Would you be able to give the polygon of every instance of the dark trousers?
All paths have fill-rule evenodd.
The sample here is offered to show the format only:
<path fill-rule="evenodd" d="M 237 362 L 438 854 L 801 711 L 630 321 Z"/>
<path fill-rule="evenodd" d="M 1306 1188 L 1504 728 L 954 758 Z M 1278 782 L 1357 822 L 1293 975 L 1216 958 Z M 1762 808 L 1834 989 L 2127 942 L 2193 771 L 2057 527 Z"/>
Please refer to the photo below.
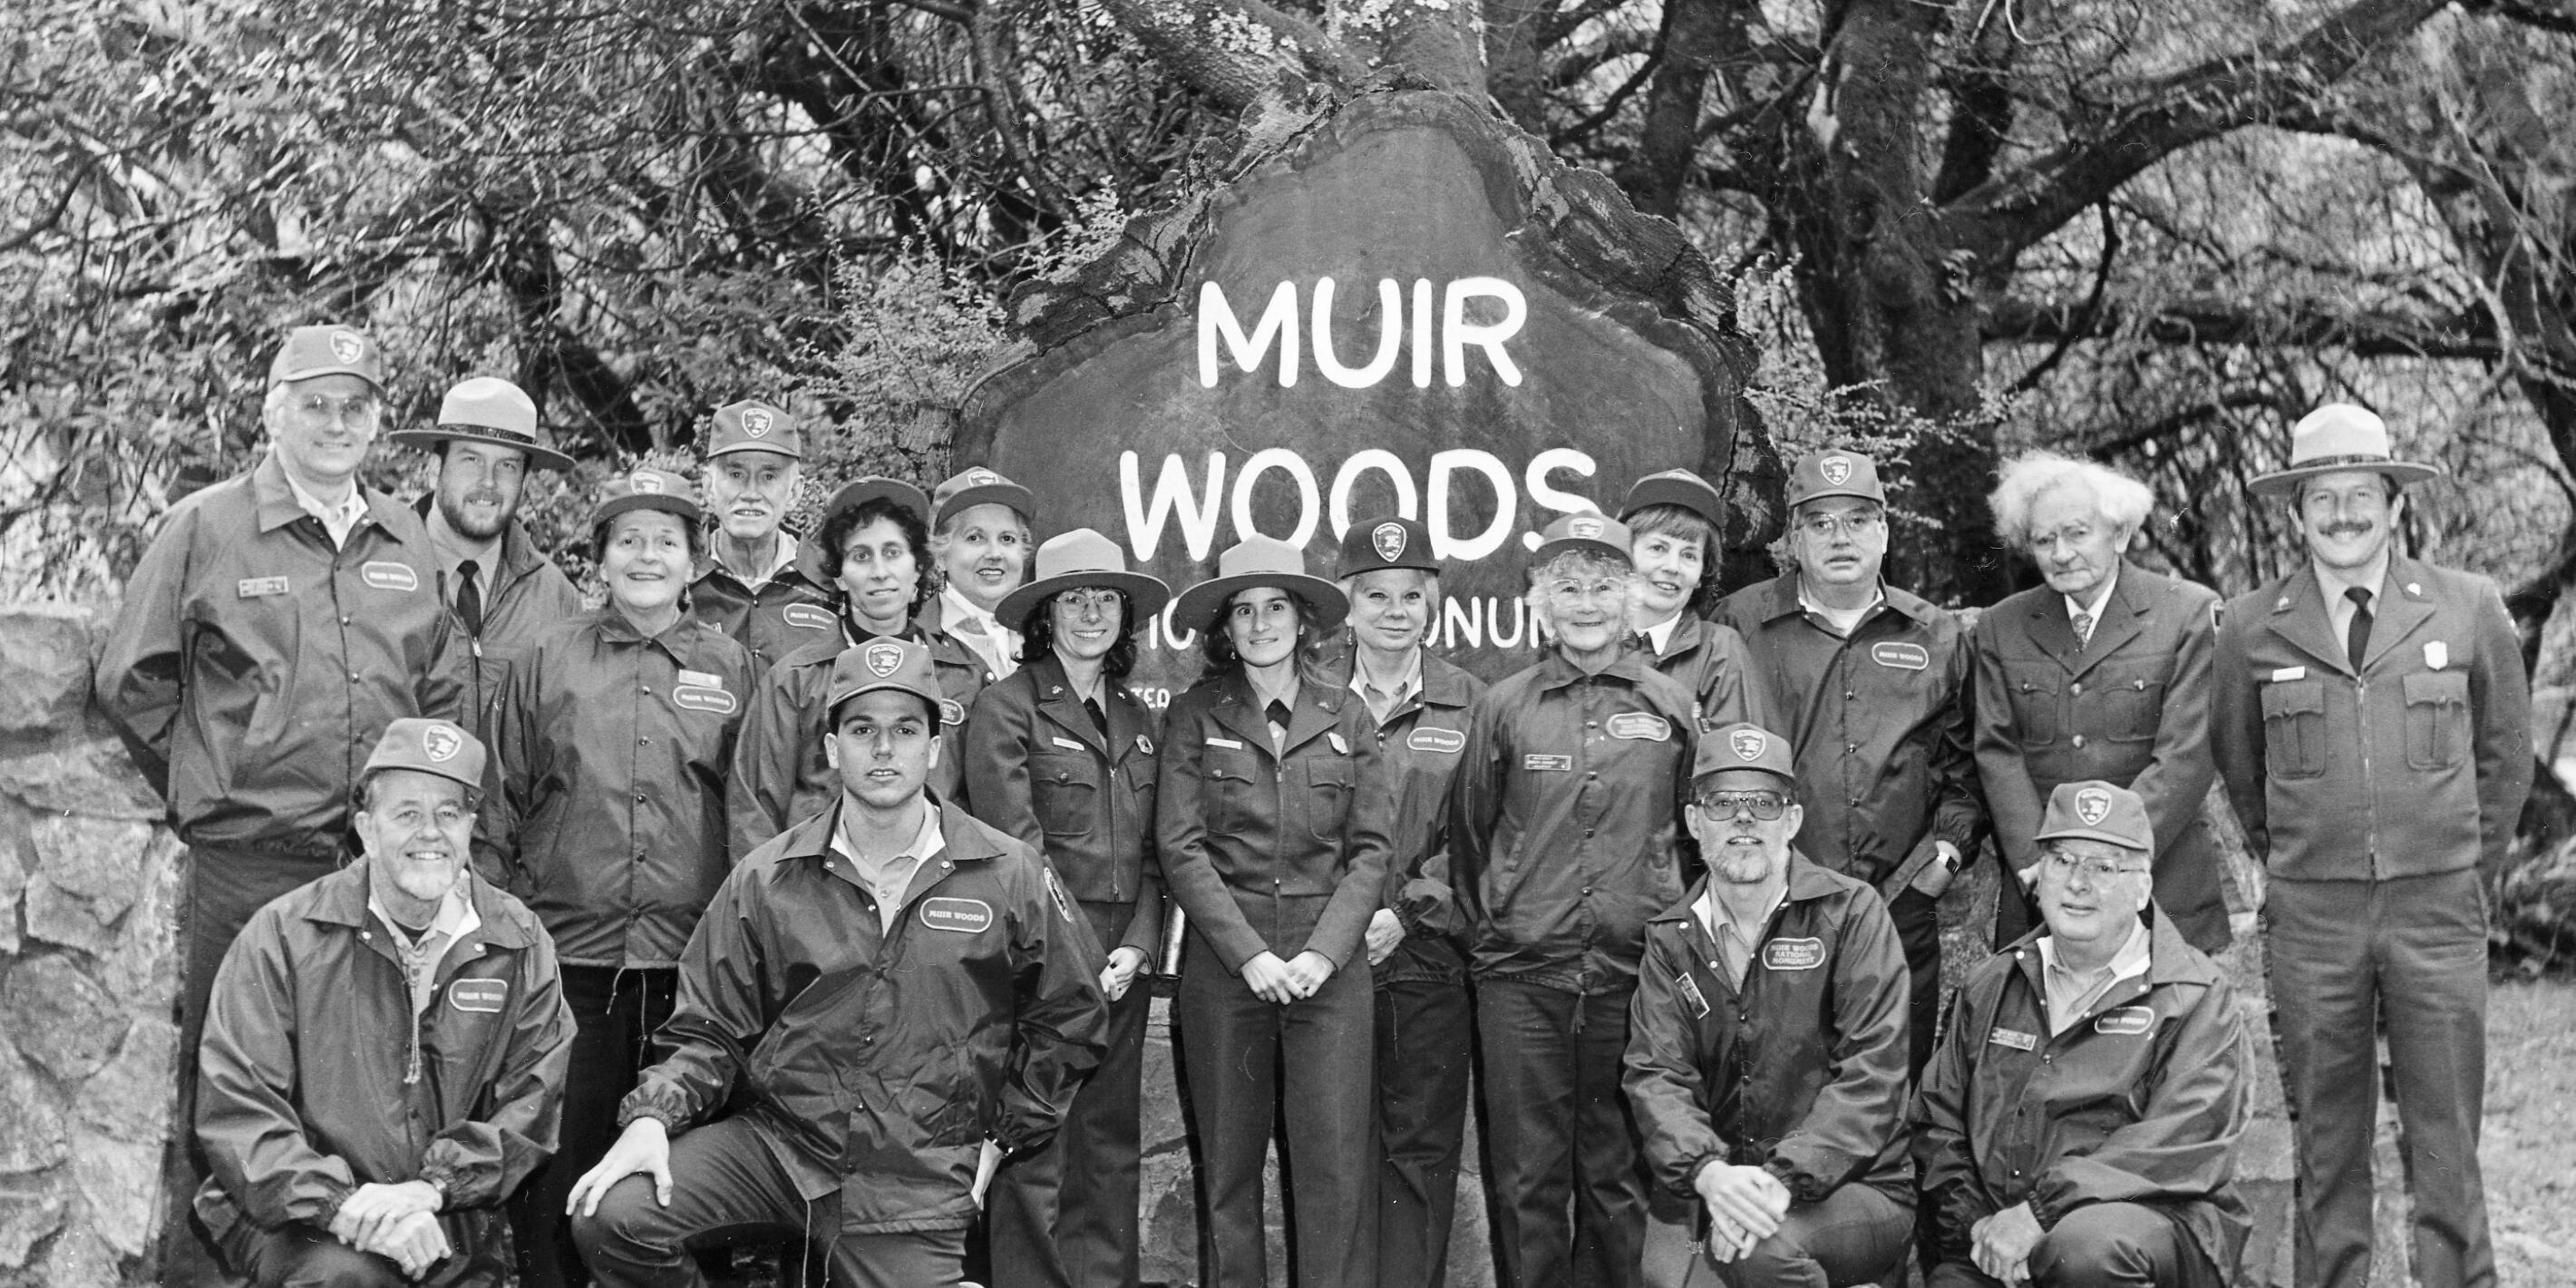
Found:
<path fill-rule="evenodd" d="M 2226 1282 L 2181 1226 L 2152 1205 L 2107 1203 L 2083 1206 L 2064 1216 L 2034 1247 L 2027 1262 L 2032 1283 L 2041 1288 L 2218 1288 Z M 1940 1262 L 1928 1274 L 1925 1288 L 2000 1288 L 2000 1281 L 1979 1271 L 1972 1262 L 1962 1259 Z"/>
<path fill-rule="evenodd" d="M 1417 945 L 1409 938 L 1389 960 L 1391 977 L 1378 981 L 1375 1002 L 1375 1050 L 1382 1159 L 1378 1180 L 1378 1285 L 1382 1288 L 1437 1288 L 1446 1282 L 1446 1262 L 1461 1163 L 1474 1032 L 1473 1011 L 1463 975 L 1443 979 L 1406 961 L 1408 953 L 1445 953 L 1454 969 L 1458 954 L 1444 943 Z"/>
<path fill-rule="evenodd" d="M 1633 983 L 1587 996 L 1507 979 L 1486 978 L 1475 983 L 1476 1023 L 1482 1063 L 1499 1284 L 1504 1288 L 1628 1288 L 1641 1282 L 1641 1255 L 1648 1200 L 1638 1137 L 1621 1081 Z"/>
<path fill-rule="evenodd" d="M 174 1288 L 222 1282 L 214 1247 L 193 1216 L 193 1199 L 208 1174 L 194 1135 L 194 1107 L 198 1069 L 197 1056 L 215 977 L 225 954 L 251 916 L 270 901 L 338 869 L 338 858 L 280 857 L 270 852 L 195 846 L 189 852 L 179 937 L 182 959 L 176 1099 L 171 1140 L 165 1155 L 165 1215 L 162 1282 Z"/>
<path fill-rule="evenodd" d="M 1197 935 L 1189 937 L 1174 1009 L 1190 1117 L 1200 1145 L 1200 1179 L 1206 1212 L 1201 1251 L 1207 1288 L 1262 1288 L 1266 1283 L 1262 1176 L 1266 1147 L 1285 1120 L 1281 1160 L 1299 1288 L 1365 1288 L 1374 1282 L 1376 1171 L 1371 978 L 1364 960 L 1336 972 L 1315 995 L 1283 1007 L 1257 998 Z"/>
<path fill-rule="evenodd" d="M 678 976 L 676 969 L 560 966 L 562 992 L 577 1024 L 569 1062 L 557 1152 L 524 1182 L 509 1204 L 522 1282 L 530 1288 L 558 1288 L 585 1283 L 588 1277 L 571 1239 L 565 1208 L 573 1184 L 605 1154 L 617 1135 L 617 1107 L 649 1063 L 650 1037 L 674 1008 Z"/>
<path fill-rule="evenodd" d="M 1696 1221 L 1682 1229 L 1690 1232 L 1688 1288 L 1840 1288 L 1897 1279 L 1914 1230 L 1913 1209 L 1877 1189 L 1862 1184 L 1844 1184 L 1816 1203 L 1791 1203 L 1780 1229 L 1731 1262 L 1720 1264 L 1706 1255 Z M 1660 1228 L 1649 1239 L 1668 1237 Z M 1702 1205 L 1694 1198 L 1689 1205 L 1696 1210 Z"/>
<path fill-rule="evenodd" d="M 2487 994 L 2486 904 L 2477 871 L 2375 881 L 2271 881 L 2263 914 L 2275 1028 L 2297 1155 L 2296 1273 L 2299 1285 L 2354 1286 L 2367 1282 L 2372 1253 L 2372 1151 L 2377 1111 L 2376 1033 L 2385 1031 L 2393 1075 L 2405 1181 L 2411 1202 L 2412 1274 L 2426 1288 L 2482 1288 L 2496 1283 L 2478 1156 L 2484 1079 Z"/>
<path fill-rule="evenodd" d="M 1140 1279 L 1140 1111 L 1143 1057 L 1151 1003 L 1151 979 L 1139 973 L 1123 997 L 1110 1005 L 1107 1044 L 1101 1063 L 1077 1092 L 1055 1136 L 1039 1149 L 1007 1161 L 993 1180 L 987 1204 L 994 1288 L 1124 1288 Z M 1133 905 L 1084 904 L 1103 943 L 1114 945 L 1133 911 Z"/>
<path fill-rule="evenodd" d="M 841 1231 L 838 1192 L 811 1201 L 805 1200 L 748 1121 L 734 1117 L 688 1131 L 671 1142 L 672 1197 L 668 1207 L 657 1202 L 650 1176 L 629 1176 L 610 1189 L 593 1215 L 572 1220 L 573 1236 L 596 1281 L 607 1288 L 694 1288 L 705 1281 L 689 1250 L 756 1234 L 798 1234 L 807 1256 L 819 1256 L 836 1288 L 946 1288 L 962 1280 L 966 1229 L 859 1235 Z"/>
<path fill-rule="evenodd" d="M 242 1219 L 221 1240 L 223 1259 L 257 1288 L 489 1288 L 503 1283 L 510 1265 L 507 1225 L 494 1210 L 483 1208 L 443 1215 L 440 1221 L 451 1250 L 418 1284 L 406 1278 L 395 1260 L 359 1251 L 314 1226 L 297 1222 L 270 1231 Z"/>
<path fill-rule="evenodd" d="M 1887 904 L 1891 920 L 1897 932 L 1908 968 L 1909 1000 L 1909 1083 L 1917 1086 L 1933 1052 L 1940 1011 L 1941 942 L 1937 900 L 1909 887 Z"/>

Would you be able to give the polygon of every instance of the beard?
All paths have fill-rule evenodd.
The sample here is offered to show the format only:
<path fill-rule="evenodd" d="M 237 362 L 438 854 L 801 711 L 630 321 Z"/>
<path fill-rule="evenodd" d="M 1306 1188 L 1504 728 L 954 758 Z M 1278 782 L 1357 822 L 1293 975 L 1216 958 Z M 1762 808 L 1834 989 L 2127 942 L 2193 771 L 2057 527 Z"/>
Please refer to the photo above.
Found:
<path fill-rule="evenodd" d="M 1773 865 L 1771 855 L 1764 848 L 1736 849 L 1721 842 L 1707 860 L 1713 874 L 1722 882 L 1739 885 L 1756 885 L 1769 876 Z"/>
<path fill-rule="evenodd" d="M 499 493 L 488 491 L 475 491 L 460 497 L 439 493 L 438 509 L 451 529 L 468 540 L 481 541 L 490 540 L 500 535 L 512 520 L 514 506 L 504 503 Z M 468 502 L 478 500 L 491 501 L 493 518 L 486 522 L 473 519 L 466 508 Z"/>

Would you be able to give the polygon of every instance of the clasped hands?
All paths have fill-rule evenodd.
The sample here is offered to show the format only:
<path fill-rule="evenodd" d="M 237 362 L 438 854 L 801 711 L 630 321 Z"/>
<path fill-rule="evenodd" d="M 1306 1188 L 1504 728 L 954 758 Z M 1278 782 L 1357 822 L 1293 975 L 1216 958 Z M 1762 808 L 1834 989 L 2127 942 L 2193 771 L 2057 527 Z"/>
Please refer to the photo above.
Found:
<path fill-rule="evenodd" d="M 1778 1231 L 1792 1199 L 1788 1189 L 1776 1176 L 1761 1167 L 1733 1165 L 1712 1160 L 1693 1177 L 1694 1187 L 1707 1207 L 1711 1226 L 1706 1247 L 1711 1260 L 1720 1264 L 1732 1263 L 1755 1245 Z"/>
<path fill-rule="evenodd" d="M 1248 960 L 1241 969 L 1241 979 L 1255 995 L 1274 1004 L 1285 1005 L 1314 996 L 1336 969 L 1330 958 L 1315 949 L 1302 950 L 1293 960 L 1282 961 L 1275 953 L 1265 950 Z"/>
<path fill-rule="evenodd" d="M 362 1183 L 345 1198 L 327 1226 L 329 1235 L 358 1251 L 378 1255 L 394 1261 L 409 1279 L 423 1279 L 436 1263 L 452 1252 L 436 1216 L 444 1198 L 438 1188 L 417 1180 L 394 1184 Z"/>

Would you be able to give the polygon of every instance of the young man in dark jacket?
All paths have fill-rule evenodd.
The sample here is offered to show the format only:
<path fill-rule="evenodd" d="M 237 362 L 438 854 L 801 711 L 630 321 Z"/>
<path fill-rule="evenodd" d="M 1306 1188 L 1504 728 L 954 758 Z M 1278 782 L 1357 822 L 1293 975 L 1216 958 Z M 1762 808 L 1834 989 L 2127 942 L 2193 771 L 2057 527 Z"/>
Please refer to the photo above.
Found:
<path fill-rule="evenodd" d="M 201 1052 L 196 1130 L 213 1172 L 196 1196 L 196 1209 L 232 1269 L 261 1285 L 500 1285 L 513 1269 L 503 1200 L 553 1151 L 574 1024 L 560 991 L 552 946 L 532 912 L 470 872 L 468 846 L 485 753 L 473 736 L 447 720 L 401 719 L 389 726 L 364 766 L 356 820 L 365 859 L 273 901 L 252 917 L 218 972 Z"/>
<path fill-rule="evenodd" d="M 1923 1194 L 1936 1216 L 1930 1288 L 1975 1288 L 2029 1282 L 2048 1288 L 2213 1288 L 2233 1280 L 2251 1219 L 2233 1184 L 2234 1159 L 2249 1116 L 2249 1051 L 2239 1002 L 2223 973 L 2160 915 L 2149 924 L 2153 827 L 2142 796 L 2098 779 L 2055 787 L 2040 826 L 2038 894 L 2045 925 L 1981 964 L 1957 993 L 1948 1029 L 1912 1110 Z"/>
<path fill-rule="evenodd" d="M 572 1191 L 576 1239 L 598 1283 L 612 1287 L 699 1283 L 684 1242 L 716 1229 L 766 1225 L 800 1232 L 828 1259 L 832 1283 L 857 1288 L 906 1288 L 959 1282 L 968 1232 L 1000 1158 L 1048 1139 L 1102 1050 L 1107 1003 L 1093 971 L 1102 951 L 1053 871 L 1027 847 L 924 790 L 938 750 L 941 693 L 926 646 L 881 636 L 843 652 L 826 701 L 842 799 L 751 853 L 720 888 L 683 956 L 678 1006 L 659 1036 L 671 1052 L 621 1104 L 624 1135 Z"/>
<path fill-rule="evenodd" d="M 1885 904 L 1866 884 L 1817 866 L 1790 847 L 1804 814 L 1796 804 L 1788 741 L 1749 723 L 1714 730 L 1699 742 L 1688 824 L 1709 869 L 1690 897 L 1651 921 L 1632 1014 L 1625 1080 L 1656 1183 L 1705 1207 L 1705 1257 L 1649 1239 L 1649 1281 L 1737 1287 L 1877 1282 L 1899 1267 L 1912 1232 L 1914 1198 L 1904 1130 L 1909 973 Z M 1673 1252 L 1689 1259 L 1687 1275 L 1670 1273 Z"/>

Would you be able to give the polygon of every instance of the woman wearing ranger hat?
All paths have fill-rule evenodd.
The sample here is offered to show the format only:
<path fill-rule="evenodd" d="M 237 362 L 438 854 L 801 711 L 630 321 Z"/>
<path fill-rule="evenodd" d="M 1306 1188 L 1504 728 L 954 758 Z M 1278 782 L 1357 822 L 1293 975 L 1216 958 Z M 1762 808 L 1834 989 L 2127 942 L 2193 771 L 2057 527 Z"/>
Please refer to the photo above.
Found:
<path fill-rule="evenodd" d="M 989 1205 L 995 1285 L 1125 1285 L 1139 1280 L 1140 1089 L 1150 996 L 1139 977 L 1161 944 L 1164 884 L 1154 848 L 1157 720 L 1123 681 L 1134 663 L 1134 636 L 1170 598 L 1164 583 L 1128 570 L 1115 542 L 1088 527 L 1052 538 L 1036 552 L 1037 579 L 1000 598 L 993 614 L 1022 640 L 1018 670 L 981 691 L 968 727 L 965 771 L 978 818 L 1040 850 L 1079 904 L 1106 956 L 1096 971 L 1109 1004 L 1108 1045 L 1099 1067 L 1078 1093 L 1053 1143 L 1004 1167 Z"/>
<path fill-rule="evenodd" d="M 928 525 L 931 502 L 916 486 L 888 477 L 866 476 L 842 486 L 828 502 L 820 535 L 799 561 L 813 580 L 836 588 L 835 632 L 800 646 L 769 668 L 746 718 L 729 794 L 731 852 L 737 861 L 775 835 L 827 806 L 838 796 L 838 778 L 823 756 L 826 722 L 823 700 L 835 660 L 844 649 L 879 637 L 908 639 L 928 645 L 945 699 L 941 709 L 943 753 L 933 768 L 929 787 L 942 801 L 961 800 L 962 725 L 989 668 L 967 647 L 948 637 L 931 637 L 918 620 L 934 593 Z"/>
<path fill-rule="evenodd" d="M 614 1107 L 645 1066 L 648 1037 L 671 1011 L 680 954 L 726 870 L 723 786 L 752 673 L 751 656 L 721 631 L 690 616 L 684 605 L 702 514 L 683 476 L 642 468 L 607 484 L 589 526 L 610 603 L 540 635 L 505 687 L 492 719 L 494 798 L 485 815 L 488 874 L 528 901 L 556 943 L 566 995 L 577 1021 L 559 1154 L 523 1191 L 514 1212 L 524 1280 L 531 1284 L 579 1283 L 584 1277 L 561 1214 L 572 1182 L 604 1152 L 614 1132 Z"/>
<path fill-rule="evenodd" d="M 1289 1124 L 1287 1158 L 1299 1284 L 1351 1288 L 1375 1277 L 1372 988 L 1362 937 L 1381 900 L 1392 807 L 1364 707 L 1346 692 L 1299 676 L 1298 645 L 1340 623 L 1348 604 L 1336 585 L 1305 573 L 1300 552 L 1285 543 L 1254 534 L 1221 555 L 1218 575 L 1181 595 L 1171 617 L 1180 628 L 1204 633 L 1209 674 L 1169 711 L 1156 823 L 1166 878 L 1188 922 L 1175 1016 L 1208 1213 L 1203 1282 L 1218 1288 L 1256 1288 L 1265 1282 L 1262 1167 L 1277 1108 Z"/>

